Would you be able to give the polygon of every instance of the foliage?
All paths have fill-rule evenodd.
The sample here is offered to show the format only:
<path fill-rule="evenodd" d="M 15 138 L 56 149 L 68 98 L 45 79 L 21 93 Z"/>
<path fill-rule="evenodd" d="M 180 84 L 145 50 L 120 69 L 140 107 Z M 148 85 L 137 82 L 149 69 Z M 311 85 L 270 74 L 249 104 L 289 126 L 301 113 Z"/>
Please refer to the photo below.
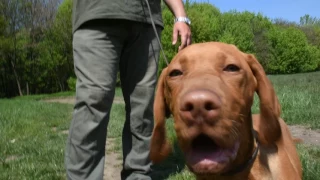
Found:
<path fill-rule="evenodd" d="M 76 78 L 75 78 L 71 76 L 72 77 L 69 77 L 68 81 L 67 79 L 68 86 L 71 91 L 75 91 L 76 89 Z"/>
<path fill-rule="evenodd" d="M 43 79 L 50 79 L 54 82 L 61 81 L 57 83 L 59 83 L 59 87 L 61 91 L 71 88 L 67 84 L 68 79 L 70 76 L 74 76 L 73 70 L 72 49 L 72 27 L 71 20 L 72 0 L 65 0 L 59 7 L 57 12 L 56 17 L 50 29 L 45 32 L 45 37 L 41 44 L 40 44 L 42 48 L 43 52 L 39 57 L 45 64 L 46 74 L 49 76 Z"/>
<path fill-rule="evenodd" d="M 306 36 L 302 31 L 298 29 L 293 27 L 282 29 L 284 28 L 275 28 L 270 31 L 268 35 L 269 41 L 271 48 L 271 56 L 269 62 L 267 66 L 267 71 L 271 73 L 281 73 L 283 74 L 288 73 L 292 73 L 305 72 L 312 71 L 316 69 L 318 64 L 317 54 L 319 50 L 309 45 Z"/>
<path fill-rule="evenodd" d="M 0 97 L 21 96 L 31 94 L 50 93 L 74 89 L 72 81 L 75 81 L 74 77 L 72 47 L 72 0 L 49 0 L 45 1 L 39 0 L 2 0 L 0 4 Z M 218 8 L 209 3 L 201 2 L 191 2 L 187 0 L 185 4 L 186 11 L 192 22 L 191 26 L 193 43 L 213 41 L 218 41 L 235 44 L 241 50 L 255 55 L 269 74 L 282 73 L 296 73 L 320 70 L 320 19 L 307 14 L 301 18 L 299 23 L 292 22 L 282 19 L 270 19 L 262 14 L 245 11 L 241 12 L 234 10 L 222 13 Z M 178 51 L 179 41 L 176 45 L 172 45 L 173 15 L 166 5 L 162 4 L 164 28 L 161 34 L 161 39 L 165 54 L 169 61 L 173 58 Z M 164 59 L 160 53 L 159 73 L 166 65 Z M 119 74 L 116 85 L 120 86 Z"/>
<path fill-rule="evenodd" d="M 60 0 L 49 0 L 45 1 L 39 0 L 4 0 L 0 2 L 0 57 L 0 96 L 11 97 L 11 96 L 55 92 L 66 90 L 62 85 L 65 84 L 64 79 L 56 78 L 51 68 L 57 66 L 46 66 L 52 62 L 51 59 L 44 59 L 45 49 L 55 47 L 55 44 L 50 44 L 45 43 L 45 39 L 46 33 L 52 26 L 57 9 Z"/>
<path fill-rule="evenodd" d="M 253 45 L 254 47 L 253 38 L 254 38 L 253 29 L 252 23 L 253 23 L 254 14 L 248 12 L 240 13 L 235 11 L 231 11 L 231 12 L 224 13 L 222 16 L 222 23 L 223 29 L 220 36 L 219 41 L 227 43 L 234 44 L 241 50 L 250 53 L 248 52 L 253 53 Z"/>
<path fill-rule="evenodd" d="M 312 26 L 317 25 L 315 26 L 320 26 L 320 19 L 315 17 L 310 16 L 309 14 L 305 14 L 304 16 L 300 17 L 300 25 L 307 26 Z"/>

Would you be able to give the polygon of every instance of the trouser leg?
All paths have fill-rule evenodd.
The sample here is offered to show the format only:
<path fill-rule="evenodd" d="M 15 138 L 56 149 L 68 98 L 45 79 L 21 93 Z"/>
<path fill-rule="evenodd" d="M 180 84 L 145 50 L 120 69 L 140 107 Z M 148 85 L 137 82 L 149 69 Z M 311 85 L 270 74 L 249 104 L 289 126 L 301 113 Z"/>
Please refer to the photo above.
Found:
<path fill-rule="evenodd" d="M 120 62 L 120 69 L 121 81 L 126 107 L 126 119 L 123 131 L 122 142 L 123 140 L 123 169 L 121 173 L 121 179 L 134 180 L 147 180 L 151 179 L 149 174 L 151 162 L 149 158 L 149 148 L 151 136 L 153 128 L 153 106 L 154 94 L 157 78 L 157 71 L 159 55 L 159 45 L 153 29 L 151 25 L 140 23 L 132 26 L 131 33 L 129 36 L 129 40 L 124 49 Z M 158 28 L 157 31 L 160 36 L 161 30 L 162 29 Z"/>
<path fill-rule="evenodd" d="M 76 94 L 76 102 L 74 108 L 73 118 L 71 124 L 66 148 L 65 161 L 67 173 L 67 179 L 78 179 L 101 180 L 103 179 L 104 164 L 106 135 L 110 112 L 114 96 L 115 89 L 116 77 L 124 40 L 126 36 L 126 28 L 118 25 L 119 23 L 102 24 L 98 25 L 91 22 L 74 33 L 73 40 L 73 46 L 75 73 L 77 77 Z"/>

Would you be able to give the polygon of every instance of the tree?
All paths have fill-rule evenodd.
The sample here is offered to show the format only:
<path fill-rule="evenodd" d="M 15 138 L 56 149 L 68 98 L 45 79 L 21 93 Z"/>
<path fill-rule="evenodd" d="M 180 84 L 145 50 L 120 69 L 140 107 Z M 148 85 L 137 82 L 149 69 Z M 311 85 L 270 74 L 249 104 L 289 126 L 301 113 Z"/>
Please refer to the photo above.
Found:
<path fill-rule="evenodd" d="M 43 65 L 46 70 L 47 78 L 53 84 L 57 84 L 59 91 L 64 91 L 68 89 L 67 82 L 68 78 L 73 75 L 73 68 L 72 45 L 72 26 L 71 22 L 72 8 L 72 0 L 65 0 L 59 7 L 55 18 L 51 28 L 46 31 L 45 37 L 41 44 L 43 52 L 40 56 L 39 59 Z"/>
<path fill-rule="evenodd" d="M 29 94 L 29 85 L 32 85 L 34 93 L 38 92 L 37 83 L 38 75 L 41 74 L 41 70 L 38 65 L 37 58 L 42 51 L 38 47 L 39 42 L 42 40 L 45 29 L 49 27 L 50 22 L 53 18 L 59 0 L 2 0 L 0 3 L 0 16 L 4 18 L 7 26 L 2 30 L 4 35 L 1 42 L 2 47 L 1 52 L 2 62 L 1 64 L 3 71 L 2 77 L 3 83 L 6 87 L 10 87 L 10 89 L 5 89 L 6 96 L 11 96 L 17 93 L 21 96 L 24 94 Z M 13 86 L 12 82 L 15 82 L 15 87 Z M 12 75 L 6 75 L 8 74 L 14 74 Z"/>
<path fill-rule="evenodd" d="M 267 70 L 272 73 L 292 73 L 305 72 L 312 71 L 316 69 L 318 64 L 318 59 L 313 59 L 317 57 L 317 52 L 313 52 L 314 48 L 309 45 L 305 34 L 300 30 L 294 27 L 284 28 L 274 27 L 268 34 L 268 38 L 271 48 L 272 46 L 270 60 L 267 66 Z"/>
<path fill-rule="evenodd" d="M 220 41 L 237 45 L 239 49 L 248 53 L 256 53 L 255 43 L 257 43 L 255 40 L 256 36 L 259 36 L 266 31 L 268 31 L 272 25 L 270 20 L 261 14 L 255 14 L 247 11 L 243 12 L 232 11 L 222 14 L 221 31 L 221 35 L 218 40 Z"/>
<path fill-rule="evenodd" d="M 221 32 L 221 14 L 218 8 L 208 3 L 192 3 L 194 4 L 189 4 L 187 7 L 187 11 L 188 15 L 192 20 L 192 25 L 191 27 L 193 43 L 197 43 L 211 41 L 217 41 L 219 36 Z"/>
<path fill-rule="evenodd" d="M 320 48 L 320 26 L 302 26 L 298 27 L 298 28 L 303 31 L 307 38 L 309 43 L 312 45 L 316 46 L 316 47 Z"/>
<path fill-rule="evenodd" d="M 303 26 L 320 26 L 320 19 L 319 19 L 315 17 L 313 17 L 308 14 L 305 15 L 301 17 L 300 18 L 300 25 Z"/>
<path fill-rule="evenodd" d="M 59 2 L 59 0 L 23 0 L 19 2 L 23 5 L 22 6 L 20 14 L 21 14 L 21 23 L 22 21 L 24 31 L 26 31 L 25 35 L 28 36 L 28 40 L 25 46 L 27 55 L 25 58 L 26 64 L 25 68 L 24 78 L 26 86 L 26 94 L 29 94 L 29 85 L 32 89 L 32 91 L 38 91 L 39 87 L 37 86 L 41 83 L 39 78 L 42 73 L 42 69 L 39 66 L 39 62 L 38 58 L 41 53 L 41 48 L 39 48 L 39 45 L 43 39 L 45 35 L 45 31 L 52 26 L 53 21 L 56 13 Z"/>

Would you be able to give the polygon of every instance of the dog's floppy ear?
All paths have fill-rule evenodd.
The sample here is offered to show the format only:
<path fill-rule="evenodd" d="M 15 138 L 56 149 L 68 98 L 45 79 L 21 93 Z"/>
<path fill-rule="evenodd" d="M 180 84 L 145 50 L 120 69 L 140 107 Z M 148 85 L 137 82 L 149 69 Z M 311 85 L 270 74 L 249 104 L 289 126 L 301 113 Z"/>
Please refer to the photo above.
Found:
<path fill-rule="evenodd" d="M 168 156 L 171 151 L 171 146 L 166 137 L 166 129 L 165 125 L 166 117 L 168 114 L 168 108 L 165 101 L 164 92 L 164 85 L 167 68 L 163 69 L 158 81 L 157 88 L 155 95 L 154 108 L 154 115 L 155 123 L 151 140 L 150 155 L 150 159 L 151 159 L 153 163 L 158 163 L 162 161 Z"/>
<path fill-rule="evenodd" d="M 270 81 L 267 77 L 263 68 L 256 58 L 252 55 L 248 54 L 247 61 L 249 65 L 256 80 L 256 93 L 258 94 L 260 101 L 260 118 L 258 136 L 258 140 L 263 144 L 268 144 L 272 143 L 278 139 L 281 135 L 281 129 L 279 121 L 280 115 L 280 105 L 274 89 Z"/>

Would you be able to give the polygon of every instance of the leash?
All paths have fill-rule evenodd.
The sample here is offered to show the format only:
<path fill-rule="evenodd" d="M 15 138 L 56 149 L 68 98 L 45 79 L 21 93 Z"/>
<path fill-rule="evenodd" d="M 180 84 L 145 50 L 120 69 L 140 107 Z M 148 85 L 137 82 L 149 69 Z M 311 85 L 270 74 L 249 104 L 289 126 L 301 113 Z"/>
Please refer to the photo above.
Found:
<path fill-rule="evenodd" d="M 164 58 L 167 65 L 167 66 L 169 65 L 169 61 L 168 61 L 163 49 L 159 36 L 157 32 L 155 24 L 153 19 L 151 10 L 148 0 L 145 0 L 146 4 L 147 4 L 150 17 L 153 28 L 157 39 L 162 53 L 163 57 Z"/>

